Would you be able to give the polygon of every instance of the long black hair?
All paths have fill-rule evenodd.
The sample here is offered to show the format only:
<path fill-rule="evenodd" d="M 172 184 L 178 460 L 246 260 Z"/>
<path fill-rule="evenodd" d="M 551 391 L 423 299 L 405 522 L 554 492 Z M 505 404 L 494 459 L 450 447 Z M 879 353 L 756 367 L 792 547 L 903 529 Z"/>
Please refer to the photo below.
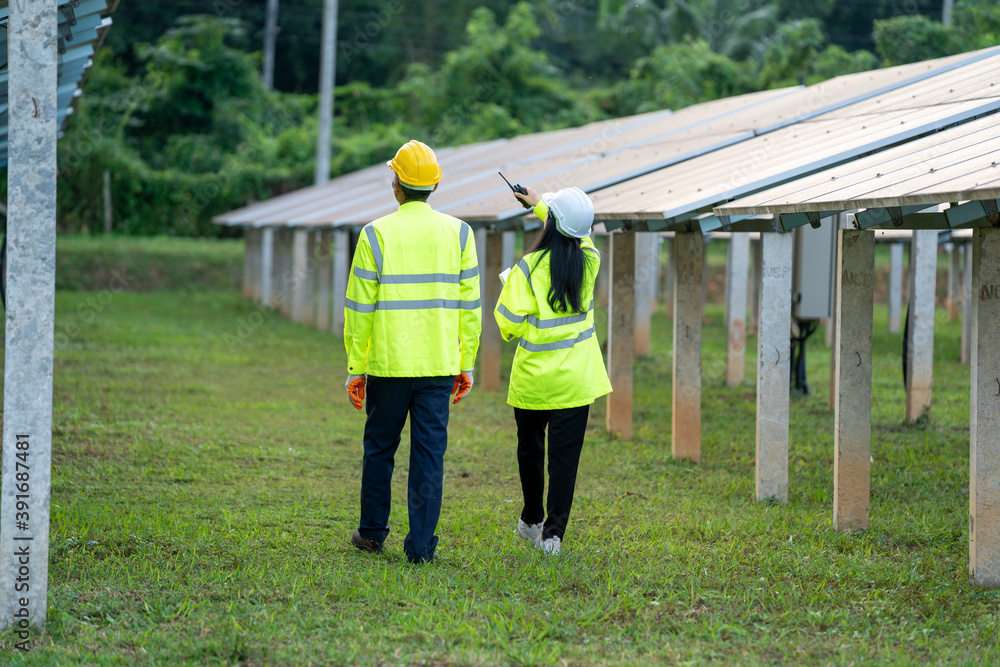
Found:
<path fill-rule="evenodd" d="M 556 227 L 555 219 L 550 212 L 540 236 L 524 254 L 540 251 L 536 265 L 547 252 L 550 256 L 550 285 L 547 300 L 553 311 L 579 313 L 584 312 L 585 308 L 581 301 L 581 295 L 587 259 L 586 253 L 581 247 L 581 240 L 563 235 Z"/>

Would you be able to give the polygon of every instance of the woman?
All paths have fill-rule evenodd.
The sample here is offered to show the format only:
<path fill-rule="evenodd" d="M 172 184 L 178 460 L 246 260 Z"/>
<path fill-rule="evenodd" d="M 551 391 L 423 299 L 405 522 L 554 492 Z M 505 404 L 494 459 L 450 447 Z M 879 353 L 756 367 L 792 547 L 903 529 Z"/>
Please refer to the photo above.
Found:
<path fill-rule="evenodd" d="M 520 339 L 512 368 L 508 401 L 514 408 L 518 439 L 517 457 L 525 505 L 517 522 L 517 534 L 548 554 L 559 554 L 571 509 L 577 472 L 591 403 L 612 390 L 595 333 L 593 302 L 594 286 L 601 258 L 589 237 L 595 210 L 587 194 L 575 187 L 540 196 L 530 187 L 526 192 L 515 196 L 534 207 L 535 214 L 545 222 L 541 236 L 509 272 L 494 314 L 504 340 Z M 549 487 L 546 505 L 543 510 L 545 432 L 548 427 Z"/>

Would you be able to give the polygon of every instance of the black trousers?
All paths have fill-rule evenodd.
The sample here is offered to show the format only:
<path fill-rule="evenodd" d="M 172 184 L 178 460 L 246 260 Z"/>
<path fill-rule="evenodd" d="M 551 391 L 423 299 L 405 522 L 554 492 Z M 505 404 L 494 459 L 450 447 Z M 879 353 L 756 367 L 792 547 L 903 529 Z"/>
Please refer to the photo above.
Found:
<path fill-rule="evenodd" d="M 524 500 L 521 520 L 533 525 L 544 520 L 543 540 L 554 536 L 563 538 L 572 506 L 577 472 L 588 420 L 590 405 L 579 407 L 554 410 L 540 410 L 514 409 L 518 440 L 517 456 Z M 548 462 L 549 484 L 547 500 L 543 509 L 545 458 L 545 432 L 548 427 Z"/>

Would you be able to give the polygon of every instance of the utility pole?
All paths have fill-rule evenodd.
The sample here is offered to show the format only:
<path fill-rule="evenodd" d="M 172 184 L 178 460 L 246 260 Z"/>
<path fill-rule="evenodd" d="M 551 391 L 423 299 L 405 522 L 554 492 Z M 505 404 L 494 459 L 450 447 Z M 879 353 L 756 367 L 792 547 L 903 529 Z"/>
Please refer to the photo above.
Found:
<path fill-rule="evenodd" d="M 324 4 L 320 93 L 320 113 L 315 180 L 316 184 L 327 183 L 330 173 L 332 130 L 336 65 L 338 0 L 325 0 Z M 333 231 L 333 255 L 332 259 L 333 285 L 332 330 L 335 335 L 342 335 L 344 324 L 343 314 L 346 303 L 346 289 L 350 260 L 349 246 L 350 242 L 350 235 L 348 231 L 337 230 Z"/>
<path fill-rule="evenodd" d="M 29 625 L 41 627 L 46 623 L 51 477 L 55 284 L 57 95 L 58 83 L 58 53 L 57 0 L 36 0 L 9 3 L 9 126 L 7 282 L 4 381 L 2 480 L 0 487 L 0 628 L 13 627 L 16 648 L 28 651 Z"/>
<path fill-rule="evenodd" d="M 319 98 L 319 125 L 315 179 L 315 184 L 322 184 L 329 180 L 331 153 L 331 146 L 336 62 L 338 0 L 325 0 L 324 4 Z"/>
<path fill-rule="evenodd" d="M 943 0 L 942 17 L 942 23 L 947 26 L 950 26 L 952 23 L 952 12 L 954 0 Z"/>
<path fill-rule="evenodd" d="M 263 80 L 265 85 L 269 90 L 273 88 L 274 80 L 275 54 L 277 31 L 277 22 L 278 16 L 279 0 L 268 0 L 267 4 L 263 71 Z"/>

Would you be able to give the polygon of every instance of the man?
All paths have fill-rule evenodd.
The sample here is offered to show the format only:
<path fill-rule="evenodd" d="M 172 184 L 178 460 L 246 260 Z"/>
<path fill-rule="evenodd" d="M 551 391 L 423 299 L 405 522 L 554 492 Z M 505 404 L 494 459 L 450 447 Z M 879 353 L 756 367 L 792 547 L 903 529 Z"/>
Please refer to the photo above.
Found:
<path fill-rule="evenodd" d="M 360 236 L 348 282 L 344 338 L 348 356 L 348 395 L 359 410 L 367 397 L 359 529 L 351 536 L 354 547 L 378 555 L 388 534 L 394 457 L 407 416 L 411 419 L 411 448 L 408 487 L 409 532 L 403 544 L 408 561 L 416 563 L 432 561 L 438 540 L 435 531 L 440 513 L 450 394 L 457 404 L 472 388 L 474 363 L 481 331 L 479 272 L 475 241 L 468 223 L 433 210 L 426 202 L 440 182 L 442 171 L 431 148 L 417 141 L 409 141 L 387 164 L 395 173 L 392 188 L 399 210 L 367 225 Z"/>

